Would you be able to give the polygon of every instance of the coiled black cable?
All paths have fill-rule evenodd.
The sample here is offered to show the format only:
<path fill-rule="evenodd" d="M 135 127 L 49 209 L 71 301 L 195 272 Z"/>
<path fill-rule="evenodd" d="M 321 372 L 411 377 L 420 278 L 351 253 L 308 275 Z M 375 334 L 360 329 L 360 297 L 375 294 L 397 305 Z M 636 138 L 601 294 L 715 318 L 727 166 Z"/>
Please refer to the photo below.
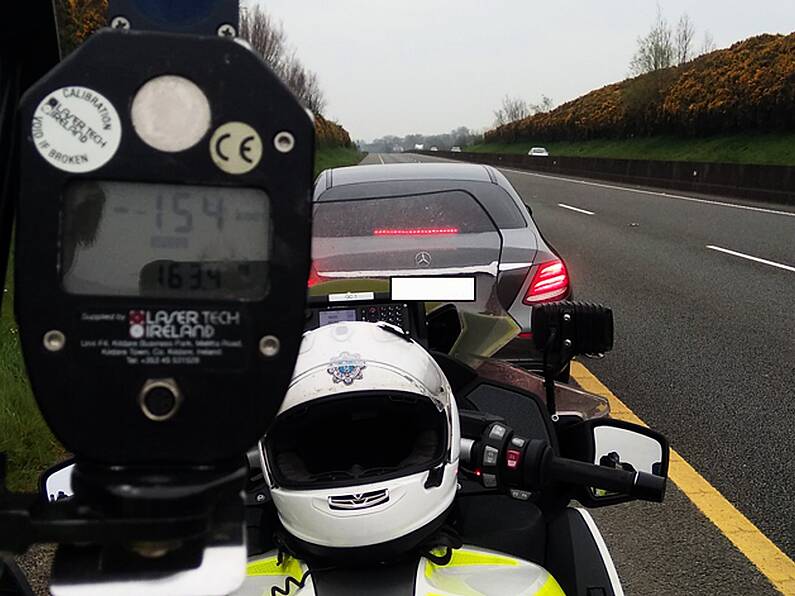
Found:
<path fill-rule="evenodd" d="M 307 570 L 298 581 L 293 576 L 288 576 L 285 581 L 283 588 L 279 586 L 272 586 L 271 591 L 271 596 L 289 596 L 294 585 L 299 590 L 305 587 L 307 581 L 312 572 L 311 568 Z"/>
<path fill-rule="evenodd" d="M 271 596 L 289 596 L 294 586 L 298 590 L 304 588 L 311 574 L 315 572 L 330 570 L 332 567 L 317 569 L 307 569 L 299 580 L 292 576 L 287 576 L 283 586 L 271 586 Z M 292 558 L 299 560 L 297 555 L 290 547 L 286 535 L 279 531 L 274 532 L 274 540 L 277 545 L 277 566 L 282 566 L 287 558 Z"/>
<path fill-rule="evenodd" d="M 449 526 L 443 526 L 433 535 L 420 544 L 413 552 L 422 556 L 438 566 L 445 566 L 449 564 L 452 558 L 454 550 L 461 548 L 463 543 L 459 533 L 453 528 Z M 316 569 L 307 569 L 299 580 L 292 576 L 287 576 L 282 586 L 271 586 L 271 596 L 290 596 L 293 586 L 298 590 L 303 589 L 312 573 L 332 570 L 339 568 L 332 566 Z M 284 564 L 286 558 L 291 557 L 298 560 L 298 556 L 289 546 L 286 535 L 278 531 L 274 535 L 274 540 L 278 546 L 277 559 L 277 566 Z M 440 554 L 433 551 L 444 549 L 444 553 Z"/>

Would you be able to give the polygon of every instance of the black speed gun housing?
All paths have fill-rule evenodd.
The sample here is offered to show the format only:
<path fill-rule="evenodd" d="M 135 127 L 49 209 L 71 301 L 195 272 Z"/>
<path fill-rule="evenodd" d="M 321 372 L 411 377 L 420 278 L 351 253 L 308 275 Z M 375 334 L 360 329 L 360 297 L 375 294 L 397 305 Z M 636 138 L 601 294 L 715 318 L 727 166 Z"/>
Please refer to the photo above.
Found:
<path fill-rule="evenodd" d="M 208 463 L 240 455 L 263 435 L 284 395 L 300 342 L 310 243 L 309 204 L 314 146 L 312 121 L 290 93 L 254 53 L 230 39 L 108 30 L 93 35 L 80 49 L 29 90 L 22 100 L 21 184 L 16 239 L 16 307 L 24 354 L 36 398 L 49 426 L 68 450 L 91 461 L 119 464 Z"/>
<path fill-rule="evenodd" d="M 41 504 L 39 496 L 11 493 L 0 484 L 0 551 L 21 552 L 34 542 L 59 542 L 51 588 L 148 575 L 191 569 L 225 583 L 206 588 L 216 594 L 235 590 L 245 570 L 242 491 L 246 478 L 245 452 L 263 436 L 284 398 L 301 341 L 311 240 L 310 204 L 314 153 L 314 129 L 310 115 L 250 47 L 229 37 L 109 29 L 98 32 L 26 92 L 20 103 L 16 213 L 15 304 L 24 358 L 38 407 L 57 438 L 75 458 L 72 499 Z M 232 574 L 204 569 L 207 548 L 233 546 Z M 133 594 L 146 592 L 149 587 L 128 585 Z M 0 482 L 5 461 L 0 455 Z"/>

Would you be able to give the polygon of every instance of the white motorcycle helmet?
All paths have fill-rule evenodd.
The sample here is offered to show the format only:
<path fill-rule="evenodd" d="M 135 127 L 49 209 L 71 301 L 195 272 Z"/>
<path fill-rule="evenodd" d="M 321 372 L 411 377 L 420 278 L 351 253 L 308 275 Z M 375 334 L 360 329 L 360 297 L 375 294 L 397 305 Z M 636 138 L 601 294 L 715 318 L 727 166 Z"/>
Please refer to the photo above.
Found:
<path fill-rule="evenodd" d="M 340 322 L 305 333 L 292 380 L 276 419 L 260 445 L 263 465 L 280 521 L 289 535 L 291 548 L 302 555 L 351 561 L 363 558 L 386 558 L 407 552 L 426 542 L 442 526 L 456 494 L 460 439 L 459 413 L 448 381 L 429 353 L 394 326 L 364 322 Z"/>

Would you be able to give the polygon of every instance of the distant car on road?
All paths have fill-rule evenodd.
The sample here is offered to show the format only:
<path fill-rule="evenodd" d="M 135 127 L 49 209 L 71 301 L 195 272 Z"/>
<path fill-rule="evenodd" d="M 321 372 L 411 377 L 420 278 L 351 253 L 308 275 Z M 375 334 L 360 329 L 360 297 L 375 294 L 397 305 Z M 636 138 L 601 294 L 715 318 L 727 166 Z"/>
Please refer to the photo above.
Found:
<path fill-rule="evenodd" d="M 438 147 L 434 146 L 433 145 L 430 149 L 431 152 L 438 152 Z"/>
<path fill-rule="evenodd" d="M 549 154 L 546 148 L 542 147 L 532 147 L 528 153 L 529 156 L 540 157 L 548 157 Z"/>
<path fill-rule="evenodd" d="M 320 173 L 315 186 L 313 214 L 313 266 L 310 284 L 357 279 L 376 279 L 388 281 L 391 277 L 465 275 L 476 278 L 476 302 L 454 303 L 466 325 L 480 334 L 489 354 L 536 371 L 541 370 L 541 356 L 532 343 L 531 314 L 534 305 L 570 298 L 572 290 L 566 264 L 550 244 L 544 240 L 526 205 L 506 177 L 492 166 L 456 163 L 406 163 L 338 168 Z"/>
<path fill-rule="evenodd" d="M 451 148 L 451 152 L 462 152 L 462 150 L 460 146 L 455 146 Z"/>

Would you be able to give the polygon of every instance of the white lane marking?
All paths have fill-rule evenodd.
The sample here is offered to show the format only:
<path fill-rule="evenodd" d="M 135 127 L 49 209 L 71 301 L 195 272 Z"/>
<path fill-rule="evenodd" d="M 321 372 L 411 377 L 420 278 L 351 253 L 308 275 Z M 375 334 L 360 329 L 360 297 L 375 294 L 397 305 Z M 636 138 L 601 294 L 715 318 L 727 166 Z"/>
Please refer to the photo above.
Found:
<path fill-rule="evenodd" d="M 382 165 L 385 164 L 384 160 L 381 155 L 380 153 L 376 155 L 379 157 L 380 162 Z"/>
<path fill-rule="evenodd" d="M 575 180 L 567 178 L 528 172 L 509 168 L 499 168 L 515 173 L 532 176 L 597 187 L 609 189 L 662 197 L 699 203 L 752 211 L 784 216 L 795 217 L 795 212 L 776 210 L 750 206 L 746 205 L 709 200 L 692 197 L 625 187 L 586 181 L 582 180 Z"/>
<path fill-rule="evenodd" d="M 716 246 L 712 245 L 707 245 L 706 248 L 738 257 L 746 259 L 782 269 L 793 272 L 795 272 L 795 267 L 783 264 L 742 253 Z"/>
<path fill-rule="evenodd" d="M 582 209 L 564 204 L 558 202 L 558 206 L 565 209 L 592 216 L 596 214 L 593 212 Z"/>

